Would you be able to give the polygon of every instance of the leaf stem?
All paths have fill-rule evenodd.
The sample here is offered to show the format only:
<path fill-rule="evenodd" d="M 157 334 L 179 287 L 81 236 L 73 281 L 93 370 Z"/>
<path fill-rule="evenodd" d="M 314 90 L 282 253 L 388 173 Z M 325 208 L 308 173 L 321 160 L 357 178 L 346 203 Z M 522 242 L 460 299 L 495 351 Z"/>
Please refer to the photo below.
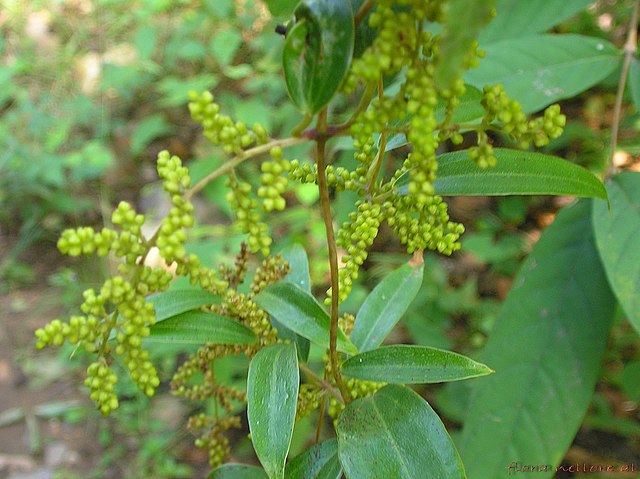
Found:
<path fill-rule="evenodd" d="M 274 140 L 247 150 L 240 153 L 230 161 L 226 162 L 197 183 L 185 194 L 185 198 L 188 202 L 193 196 L 204 188 L 212 181 L 249 159 L 268 152 L 272 147 L 281 147 L 283 148 L 303 143 L 310 140 L 306 137 L 293 137 L 278 140 Z"/>
<path fill-rule="evenodd" d="M 624 47 L 624 56 L 623 63 L 620 75 L 614 108 L 613 119 L 611 130 L 610 167 L 607 177 L 614 175 L 617 171 L 614 161 L 615 152 L 617 147 L 620 123 L 621 122 L 623 97 L 627 78 L 632 58 L 637 50 L 637 29 L 640 0 L 635 0 L 626 40 Z"/>
<path fill-rule="evenodd" d="M 340 372 L 337 348 L 338 322 L 338 302 L 339 296 L 338 273 L 337 250 L 333 226 L 329 194 L 326 172 L 326 163 L 325 152 L 326 140 L 324 136 L 327 125 L 327 111 L 325 107 L 318 115 L 318 132 L 320 136 L 317 141 L 316 156 L 318 175 L 318 187 L 320 196 L 322 216 L 325 224 L 331 276 L 331 311 L 330 334 L 330 359 L 333 376 L 344 399 L 348 402 L 348 396 Z"/>
<path fill-rule="evenodd" d="M 354 23 L 356 27 L 362 22 L 372 8 L 373 6 L 373 0 L 366 0 L 360 7 L 354 16 Z"/>

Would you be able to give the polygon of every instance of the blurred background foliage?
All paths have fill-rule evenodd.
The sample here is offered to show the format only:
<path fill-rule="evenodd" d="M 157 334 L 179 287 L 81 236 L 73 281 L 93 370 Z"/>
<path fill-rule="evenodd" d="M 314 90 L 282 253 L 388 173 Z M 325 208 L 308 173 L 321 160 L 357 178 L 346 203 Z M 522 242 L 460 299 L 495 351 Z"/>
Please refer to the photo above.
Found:
<path fill-rule="evenodd" d="M 75 352 L 66 348 L 54 357 L 34 353 L 32 331 L 55 316 L 72 312 L 82 290 L 92 285 L 109 264 L 64 259 L 54 250 L 58 234 L 66 227 L 109 222 L 107 213 L 123 198 L 149 216 L 160 218 L 167 207 L 162 203 L 155 172 L 155 156 L 165 148 L 187 161 L 195 181 L 217 167 L 224 159 L 201 136 L 186 107 L 189 90 L 211 90 L 225 111 L 249 124 L 262 123 L 273 137 L 286 136 L 300 118 L 288 99 L 282 78 L 280 62 L 282 38 L 273 32 L 277 23 L 260 0 L 0 0 L 0 239 L 0 290 L 2 305 L 0 336 L 0 391 L 13 391 L 0 400 L 0 456 L 28 452 L 30 471 L 44 465 L 53 477 L 137 478 L 201 477 L 206 469 L 206 453 L 193 447 L 193 439 L 183 426 L 188 407 L 169 395 L 167 386 L 152 400 L 135 393 L 135 387 L 123 381 L 120 393 L 128 399 L 109 420 L 102 419 L 80 398 L 78 373 L 66 359 Z M 428 255 L 424 285 L 393 341 L 454 349 L 471 355 L 482 346 L 519 263 L 566 199 L 508 197 L 483 199 L 451 198 L 452 216 L 467 226 L 462 252 L 448 258 Z M 640 397 L 640 353 L 636 334 L 621 320 L 615 331 L 592 411 L 567 458 L 579 458 L 583 454 L 626 461 L 640 458 L 640 427 L 637 422 Z M 594 89 L 561 105 L 570 120 L 565 134 L 545 149 L 599 173 L 606 167 L 617 72 Z M 268 219 L 276 238 L 276 251 L 294 242 L 303 243 L 310 257 L 312 282 L 319 294 L 326 288 L 328 268 L 315 187 L 298 185 L 286 200 L 293 207 Z M 200 220 L 189 247 L 211 265 L 231 261 L 243 238 L 231 226 L 230 211 L 224 200 L 224 181 L 215 181 L 207 187 L 196 203 Z M 600 1 L 561 27 L 558 31 L 604 37 L 619 46 L 623 43 L 630 2 Z M 407 259 L 384 229 L 344 310 L 355 311 L 373 284 Z M 617 162 L 638 170 L 640 116 L 627 98 Z M 430 386 L 425 394 L 454 428 L 465 396 Z M 60 443 L 50 422 L 83 432 L 79 443 L 64 439 L 70 458 L 53 463 L 46 458 L 51 445 Z M 165 384 L 185 349 L 153 351 Z M 337 223 L 345 220 L 355 199 L 345 192 L 335 203 Z M 301 450 L 314 426 L 313 418 L 295 432 L 293 454 Z M 236 439 L 236 459 L 251 461 L 253 452 L 242 433 Z M 353 160 L 347 142 L 332 143 L 334 158 L 344 164 Z M 247 366 L 230 360 L 216 371 L 231 380 Z M 259 169 L 255 164 L 244 164 L 240 174 L 250 181 L 256 181 Z M 34 392 L 40 408 L 25 409 L 21 398 Z M 7 446 L 17 430 L 23 439 L 15 450 Z M 57 403 L 61 390 L 74 401 Z M 304 161 L 306 150 L 301 147 L 292 153 Z M 7 461 L 9 472 L 21 468 Z M 616 444 L 612 451 L 603 444 Z M 70 452 L 83 451 L 79 458 Z"/>

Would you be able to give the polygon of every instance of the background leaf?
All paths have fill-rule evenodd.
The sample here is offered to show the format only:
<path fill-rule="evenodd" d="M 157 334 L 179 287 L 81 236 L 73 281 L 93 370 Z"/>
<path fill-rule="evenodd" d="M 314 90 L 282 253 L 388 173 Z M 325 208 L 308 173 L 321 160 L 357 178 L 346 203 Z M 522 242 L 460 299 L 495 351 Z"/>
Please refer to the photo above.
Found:
<path fill-rule="evenodd" d="M 426 401 L 410 389 L 402 386 L 390 385 L 381 389 L 373 396 L 356 400 L 349 404 L 338 420 L 337 429 L 340 459 L 347 477 L 352 478 L 383 479 L 464 479 L 465 475 L 463 465 L 452 441 L 439 418 Z"/>
<path fill-rule="evenodd" d="M 486 84 L 502 84 L 509 95 L 521 103 L 526 113 L 535 112 L 561 99 L 570 98 L 584 91 L 604 79 L 620 64 L 620 54 L 617 48 L 605 40 L 576 35 L 536 35 L 505 40 L 489 44 L 482 47 L 486 52 L 486 57 L 480 62 L 480 66 L 465 73 L 465 81 L 481 89 Z"/>
<path fill-rule="evenodd" d="M 202 311 L 188 311 L 169 318 L 152 326 L 150 335 L 144 341 L 189 344 L 203 344 L 207 343 L 226 344 L 250 344 L 256 341 L 257 337 L 250 329 L 234 320 L 211 313 Z"/>
<path fill-rule="evenodd" d="M 311 290 L 308 257 L 303 247 L 299 244 L 295 244 L 285 248 L 279 253 L 282 258 L 286 260 L 290 267 L 290 271 L 283 280 L 289 282 L 311 294 Z M 301 361 L 306 362 L 308 358 L 310 349 L 310 344 L 309 340 L 295 333 L 274 318 L 272 318 L 272 323 L 278 332 L 278 336 L 284 339 L 288 339 L 296 342 L 298 354 Z"/>
<path fill-rule="evenodd" d="M 406 345 L 393 345 L 382 347 L 353 356 L 344 363 L 341 370 L 344 375 L 361 380 L 405 384 L 433 383 L 460 380 L 489 374 L 493 371 L 486 366 L 454 352 L 429 347 Z"/>
<path fill-rule="evenodd" d="M 555 221 L 543 234 L 517 275 L 480 359 L 495 369 L 496 373 L 473 384 L 462 436 L 459 445 L 469 479 L 496 479 L 505 477 L 505 467 L 515 461 L 524 461 L 528 464 L 556 465 L 560 463 L 582 421 L 590 401 L 598 375 L 614 311 L 615 302 L 596 252 L 590 218 L 591 202 L 583 200 L 560 212 Z M 555 470 L 536 472 L 535 476 L 541 478 L 553 477 Z"/>
<path fill-rule="evenodd" d="M 593 197 L 607 199 L 606 190 L 600 180 L 587 170 L 560 158 L 535 152 L 496 148 L 494 151 L 497 161 L 496 167 L 481 169 L 468 156 L 467 151 L 458 151 L 438 156 L 438 176 L 434 184 L 437 194 L 445 196 L 462 195 L 466 196 L 503 195 L 571 195 L 583 197 Z"/>
<path fill-rule="evenodd" d="M 332 439 L 315 445 L 311 447 L 303 453 L 291 460 L 286 467 L 285 474 L 285 479 L 339 479 L 342 475 L 342 468 L 338 459 L 338 450 L 337 441 Z"/>
<path fill-rule="evenodd" d="M 180 289 L 159 293 L 151 296 L 147 299 L 153 303 L 156 314 L 156 321 L 158 322 L 181 313 L 198 308 L 203 306 L 221 303 L 221 298 L 203 290 L 199 289 Z"/>
<path fill-rule="evenodd" d="M 249 366 L 247 389 L 247 415 L 254 448 L 258 457 L 270 479 L 283 478 L 286 459 L 292 438 L 299 385 L 299 374 L 297 356 L 294 344 L 276 344 L 263 349 L 256 354 Z"/>
<path fill-rule="evenodd" d="M 473 42 L 477 37 L 480 31 L 491 19 L 495 0 L 450 0 L 446 5 L 448 17 L 456 19 L 446 23 L 443 29 L 440 53 L 437 58 L 435 74 L 435 84 L 441 88 L 448 88 L 457 77 L 462 73 L 464 61 L 470 50 Z"/>
<path fill-rule="evenodd" d="M 586 8 L 594 2 L 591 0 L 497 0 L 496 8 L 497 15 L 486 28 L 481 31 L 479 39 L 481 48 L 500 40 L 520 38 L 527 35 L 544 32 L 557 25 Z"/>
<path fill-rule="evenodd" d="M 628 172 L 615 176 L 607 185 L 610 202 L 610 209 L 604 204 L 594 205 L 593 214 L 593 221 L 597 248 L 611 286 L 627 317 L 636 330 L 640 333 L 640 249 L 637 245 L 640 237 L 640 173 L 634 172 Z"/>
<path fill-rule="evenodd" d="M 299 0 L 265 0 L 265 4 L 266 4 L 270 11 L 272 16 L 277 17 L 281 17 L 288 16 L 292 15 L 295 8 L 299 2 Z"/>
<path fill-rule="evenodd" d="M 212 471 L 207 477 L 207 479 L 268 479 L 268 477 L 264 470 L 258 467 L 241 464 L 225 464 Z"/>
<path fill-rule="evenodd" d="M 270 285 L 262 291 L 254 298 L 254 302 L 291 330 L 321 346 L 327 348 L 329 344 L 330 319 L 328 314 L 312 295 L 290 283 L 282 281 L 277 283 Z M 337 344 L 338 350 L 355 355 L 358 351 L 340 329 Z"/>
<path fill-rule="evenodd" d="M 631 61 L 628 79 L 629 88 L 631 92 L 632 98 L 635 105 L 637 111 L 640 111 L 640 62 L 637 57 L 633 57 Z"/>
<path fill-rule="evenodd" d="M 367 297 L 357 314 L 351 336 L 351 342 L 362 352 L 376 348 L 385 338 L 406 311 L 421 287 L 424 269 L 424 265 L 414 266 L 406 264 L 387 275 L 373 290 Z"/>

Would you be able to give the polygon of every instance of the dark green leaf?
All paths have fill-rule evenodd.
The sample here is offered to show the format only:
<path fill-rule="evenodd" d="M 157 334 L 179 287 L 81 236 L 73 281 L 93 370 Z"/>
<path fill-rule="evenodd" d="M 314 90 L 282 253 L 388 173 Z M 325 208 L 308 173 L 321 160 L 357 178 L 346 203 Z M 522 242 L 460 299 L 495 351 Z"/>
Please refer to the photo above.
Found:
<path fill-rule="evenodd" d="M 495 369 L 496 373 L 473 383 L 462 436 L 459 446 L 470 479 L 496 479 L 505 477 L 505 467 L 515 461 L 524 461 L 528 464 L 551 465 L 548 472 L 535 472 L 535 478 L 550 478 L 555 474 L 554 466 L 560 463 L 582 421 L 592 396 L 610 329 L 615 303 L 597 254 L 591 226 L 591 201 L 581 200 L 576 204 L 563 210 L 542 236 L 518 273 L 493 329 L 481 358 Z"/>
<path fill-rule="evenodd" d="M 308 259 L 304 249 L 300 244 L 295 244 L 284 249 L 280 253 L 281 257 L 286 260 L 290 267 L 290 272 L 285 276 L 284 281 L 287 281 L 304 290 L 311 293 L 310 279 Z M 304 362 L 307 361 L 310 349 L 310 344 L 309 340 L 295 333 L 279 322 L 275 318 L 271 318 L 273 323 L 278 332 L 278 336 L 284 339 L 288 339 L 296 342 L 299 359 Z"/>
<path fill-rule="evenodd" d="M 489 374 L 493 371 L 483 364 L 474 361 L 462 355 L 449 351 L 429 347 L 404 345 L 385 346 L 353 356 L 343 364 L 341 370 L 344 375 L 361 380 L 392 383 L 407 384 L 432 383 L 461 380 Z"/>
<path fill-rule="evenodd" d="M 480 44 L 481 48 L 494 42 L 506 39 L 516 39 L 528 35 L 545 32 L 552 27 L 562 22 L 591 5 L 594 0 L 497 0 L 496 9 L 497 15 L 485 29 L 480 33 Z"/>
<path fill-rule="evenodd" d="M 438 176 L 434 184 L 437 194 L 445 196 L 463 195 L 468 196 L 535 195 L 571 195 L 583 197 L 607 198 L 606 191 L 599 179 L 583 168 L 557 157 L 534 152 L 498 148 L 494 150 L 497 161 L 496 167 L 481 169 L 468 156 L 467 151 L 458 151 L 438 156 Z M 403 192 L 403 186 L 397 190 Z"/>
<path fill-rule="evenodd" d="M 290 283 L 282 281 L 277 283 L 270 285 L 262 291 L 254 298 L 254 302 L 291 330 L 326 349 L 329 345 L 330 318 L 324 309 L 312 295 Z M 359 351 L 339 329 L 337 345 L 338 350 L 351 354 L 355 354 Z"/>
<path fill-rule="evenodd" d="M 443 27 L 440 51 L 436 64 L 435 79 L 436 85 L 442 89 L 448 88 L 462 73 L 465 59 L 468 55 L 473 43 L 477 38 L 480 31 L 491 19 L 495 0 L 451 0 L 446 4 L 447 10 L 447 16 L 456 21 L 448 21 Z"/>
<path fill-rule="evenodd" d="M 596 244 L 610 284 L 627 317 L 639 333 L 640 331 L 640 248 L 638 244 L 640 237 L 640 173 L 634 172 L 627 172 L 616 176 L 606 185 L 611 205 L 610 210 L 605 203 L 594 205 L 593 216 Z"/>
<path fill-rule="evenodd" d="M 299 0 L 265 0 L 265 4 L 266 4 L 270 11 L 272 16 L 277 17 L 287 17 L 293 14 L 295 8 L 299 2 Z"/>
<path fill-rule="evenodd" d="M 295 23 L 288 33 L 283 52 L 283 62 L 286 84 L 293 102 L 303 111 L 308 114 L 314 114 L 321 110 L 331 99 L 338 89 L 349 68 L 354 48 L 354 20 L 350 2 L 343 0 L 303 0 L 295 11 Z"/>
<path fill-rule="evenodd" d="M 286 459 L 292 439 L 299 385 L 299 375 L 297 355 L 294 344 L 277 344 L 263 349 L 256 354 L 249 366 L 247 389 L 247 416 L 253 445 L 258 457 L 270 479 L 283 479 Z"/>
<path fill-rule="evenodd" d="M 203 344 L 207 343 L 230 344 L 250 344 L 256 341 L 256 335 L 248 328 L 231 319 L 207 312 L 195 310 L 175 315 L 152 326 L 150 336 L 145 341 L 188 344 Z"/>
<path fill-rule="evenodd" d="M 134 131 L 131 136 L 131 154 L 136 156 L 143 152 L 150 143 L 155 139 L 168 134 L 172 131 L 172 127 L 161 114 L 148 116 L 137 124 Z"/>
<path fill-rule="evenodd" d="M 228 463 L 217 468 L 208 475 L 206 479 L 268 479 L 267 475 L 262 468 L 241 464 L 234 464 Z"/>
<path fill-rule="evenodd" d="M 362 352 L 373 349 L 380 345 L 387 335 L 402 317 L 420 289 L 422 282 L 424 269 L 423 265 L 413 266 L 407 263 L 386 276 L 373 290 L 365 300 L 357 314 L 350 340 Z"/>
<path fill-rule="evenodd" d="M 286 466 L 285 475 L 285 479 L 340 479 L 343 471 L 338 459 L 338 449 L 336 440 L 328 440 L 313 446 L 295 458 Z"/>
<path fill-rule="evenodd" d="M 604 40 L 577 35 L 536 35 L 523 38 L 510 39 L 483 46 L 487 56 L 480 62 L 480 67 L 466 72 L 465 81 L 480 88 L 488 84 L 502 84 L 509 95 L 521 103 L 525 112 L 530 113 L 541 109 L 561 99 L 570 98 L 584 91 L 604 79 L 620 64 L 620 53 L 616 47 Z"/>
<path fill-rule="evenodd" d="M 151 296 L 147 299 L 153 303 L 156 314 L 156 321 L 161 321 L 181 313 L 207 305 L 219 304 L 222 301 L 220 297 L 199 289 L 182 289 L 163 292 Z"/>
<path fill-rule="evenodd" d="M 465 475 L 463 465 L 452 441 L 439 418 L 426 401 L 410 389 L 402 386 L 390 385 L 381 389 L 373 396 L 356 400 L 349 404 L 338 420 L 337 429 L 340 461 L 348 478 L 382 479 L 465 479 Z"/>

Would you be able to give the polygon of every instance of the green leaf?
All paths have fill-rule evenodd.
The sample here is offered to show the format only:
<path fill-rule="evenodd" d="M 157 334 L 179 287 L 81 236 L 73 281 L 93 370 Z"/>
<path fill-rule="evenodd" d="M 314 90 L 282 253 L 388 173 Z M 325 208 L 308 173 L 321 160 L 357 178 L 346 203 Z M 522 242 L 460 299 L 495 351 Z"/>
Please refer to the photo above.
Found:
<path fill-rule="evenodd" d="M 303 0 L 295 10 L 295 24 L 288 32 L 283 53 L 283 64 L 287 88 L 294 104 L 306 114 L 315 114 L 327 105 L 338 89 L 349 68 L 354 49 L 354 20 L 350 3 L 344 0 Z"/>
<path fill-rule="evenodd" d="M 295 8 L 299 2 L 299 0 L 265 0 L 265 4 L 266 4 L 270 11 L 272 16 L 277 17 L 282 17 L 289 16 L 293 14 Z"/>
<path fill-rule="evenodd" d="M 284 478 L 285 463 L 292 439 L 299 385 L 299 375 L 297 355 L 295 346 L 291 344 L 277 344 L 263 349 L 256 354 L 249 365 L 247 389 L 247 416 L 254 448 L 259 459 L 270 479 Z"/>
<path fill-rule="evenodd" d="M 581 200 L 576 204 L 562 210 L 551 226 L 546 230 L 521 268 L 503 305 L 481 358 L 495 369 L 496 373 L 473 383 L 461 440 L 458 444 L 470 479 L 496 479 L 505 477 L 505 467 L 515 461 L 525 461 L 530 464 L 555 466 L 560 463 L 587 411 L 599 373 L 615 306 L 615 301 L 598 258 L 591 226 L 591 201 Z M 551 478 L 556 470 L 535 473 L 536 478 Z"/>
<path fill-rule="evenodd" d="M 453 443 L 440 419 L 427 402 L 414 392 L 404 386 L 390 385 L 381 389 L 373 396 L 356 400 L 349 404 L 337 421 L 337 430 L 340 460 L 348 478 L 384 479 L 462 479 L 466 478 L 462 463 Z"/>
<path fill-rule="evenodd" d="M 640 173 L 634 172 L 628 172 L 615 176 L 607 185 L 611 206 L 609 210 L 605 204 L 594 205 L 593 214 L 593 220 L 596 242 L 599 254 L 602 261 L 610 284 L 627 317 L 636 330 L 640 333 L 640 250 L 637 246 L 640 235 Z"/>
<path fill-rule="evenodd" d="M 620 64 L 620 54 L 617 48 L 605 40 L 577 35 L 536 35 L 527 37 L 501 41 L 481 47 L 486 51 L 486 55 L 478 68 L 469 71 L 464 75 L 465 81 L 481 89 L 486 84 L 502 84 L 509 95 L 521 103 L 526 113 L 537 111 L 561 99 L 570 98 L 584 91 L 603 80 Z"/>
<path fill-rule="evenodd" d="M 344 375 L 361 380 L 392 383 L 407 384 L 434 383 L 461 380 L 489 374 L 493 371 L 485 365 L 474 361 L 467 357 L 453 352 L 429 347 L 406 345 L 385 346 L 353 356 L 344 363 L 341 370 Z"/>
<path fill-rule="evenodd" d="M 208 312 L 194 310 L 175 315 L 152 326 L 150 335 L 144 341 L 170 343 L 193 344 L 215 343 L 222 344 L 250 344 L 256 341 L 256 336 L 250 329 L 234 320 Z"/>
<path fill-rule="evenodd" d="M 497 160 L 497 166 L 481 170 L 468 156 L 467 151 L 458 151 L 438 156 L 438 176 L 434 184 L 437 195 L 447 196 L 468 196 L 539 195 L 569 195 L 607 199 L 606 190 L 600 180 L 587 170 L 560 158 L 535 152 L 496 148 L 494 152 Z M 407 187 L 401 186 L 397 191 L 404 192 Z"/>
<path fill-rule="evenodd" d="M 156 314 L 156 322 L 160 322 L 178 314 L 204 306 L 221 303 L 221 298 L 208 292 L 198 289 L 180 289 L 159 293 L 151 296 L 147 299 L 153 303 Z"/>
<path fill-rule="evenodd" d="M 241 464 L 234 464 L 228 463 L 217 468 L 208 475 L 206 479 L 268 479 L 267 475 L 262 468 Z"/>
<path fill-rule="evenodd" d="M 308 259 L 304 249 L 300 244 L 295 244 L 285 248 L 280 252 L 280 256 L 287 261 L 290 267 L 290 271 L 283 280 L 289 282 L 311 294 L 310 277 Z M 308 358 L 310 349 L 310 344 L 309 340 L 295 333 L 272 317 L 272 323 L 278 332 L 278 336 L 284 339 L 288 339 L 296 342 L 298 354 L 301 361 L 306 362 Z"/>
<path fill-rule="evenodd" d="M 231 28 L 233 29 L 219 30 L 211 40 L 209 46 L 215 58 L 221 66 L 226 66 L 232 61 L 243 41 L 241 36 L 238 30 Z"/>
<path fill-rule="evenodd" d="M 637 57 L 633 57 L 631 61 L 628 79 L 629 86 L 631 93 L 633 101 L 635 105 L 637 111 L 640 111 L 640 62 Z"/>
<path fill-rule="evenodd" d="M 462 72 L 465 59 L 469 52 L 480 31 L 491 19 L 495 0 L 451 0 L 446 4 L 448 17 L 456 20 L 446 22 L 441 34 L 442 36 L 441 49 L 436 61 L 435 80 L 436 85 L 442 89 L 449 88 Z"/>
<path fill-rule="evenodd" d="M 389 274 L 379 283 L 367 297 L 357 314 L 351 336 L 351 340 L 361 353 L 373 349 L 380 345 L 387 335 L 398 322 L 416 296 L 422 284 L 424 265 L 413 266 L 407 263 Z"/>
<path fill-rule="evenodd" d="M 329 345 L 330 317 L 323 308 L 312 295 L 288 282 L 278 282 L 267 287 L 254 298 L 254 302 L 291 330 L 326 349 Z M 337 350 L 350 354 L 357 354 L 358 350 L 349 340 L 341 330 L 338 330 Z"/>
<path fill-rule="evenodd" d="M 342 468 L 338 459 L 338 448 L 336 440 L 329 440 L 316 444 L 295 458 L 290 461 L 285 470 L 285 479 L 340 479 L 342 476 Z"/>
<path fill-rule="evenodd" d="M 497 15 L 486 28 L 482 30 L 479 38 L 481 48 L 500 40 L 509 39 L 516 39 L 528 35 L 545 32 L 552 27 L 559 24 L 583 10 L 594 2 L 591 0 L 497 0 L 496 9 Z"/>
<path fill-rule="evenodd" d="M 165 135 L 172 131 L 171 127 L 162 115 L 151 115 L 140 122 L 136 127 L 131 137 L 131 153 L 135 156 L 143 152 L 150 143 L 155 139 Z"/>

